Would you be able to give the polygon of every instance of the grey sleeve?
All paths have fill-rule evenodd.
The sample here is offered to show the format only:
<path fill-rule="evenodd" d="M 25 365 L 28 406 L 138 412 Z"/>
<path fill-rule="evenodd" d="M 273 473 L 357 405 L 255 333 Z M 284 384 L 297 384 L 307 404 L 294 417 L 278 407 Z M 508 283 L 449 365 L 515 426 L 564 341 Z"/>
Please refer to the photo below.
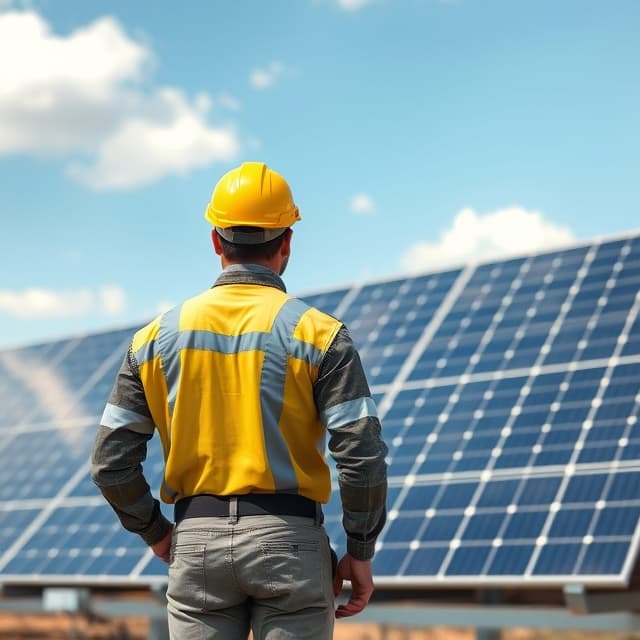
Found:
<path fill-rule="evenodd" d="M 347 329 L 343 325 L 323 359 L 314 391 L 319 414 L 329 433 L 329 452 L 336 462 L 343 512 L 343 523 L 347 536 L 347 552 L 355 558 L 363 560 L 370 559 L 374 554 L 376 540 L 386 521 L 387 466 L 385 459 L 387 448 L 382 438 L 381 427 L 361 362 Z"/>
<path fill-rule="evenodd" d="M 147 544 L 151 545 L 161 540 L 173 525 L 161 513 L 158 500 L 154 499 L 142 471 L 142 462 L 146 459 L 147 443 L 153 435 L 154 428 L 133 354 L 129 350 L 122 364 L 96 436 L 91 459 L 91 474 L 93 480 L 126 529 L 140 535 Z"/>

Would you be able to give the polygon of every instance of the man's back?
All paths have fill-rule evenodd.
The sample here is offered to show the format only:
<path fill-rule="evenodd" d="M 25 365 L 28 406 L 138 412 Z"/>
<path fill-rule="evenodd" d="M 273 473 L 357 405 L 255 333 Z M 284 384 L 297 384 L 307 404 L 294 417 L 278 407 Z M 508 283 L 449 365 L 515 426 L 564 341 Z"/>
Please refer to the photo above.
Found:
<path fill-rule="evenodd" d="M 215 286 L 159 317 L 134 335 L 133 350 L 147 398 L 157 399 L 150 411 L 165 446 L 166 465 L 164 491 L 169 501 L 203 493 L 218 495 L 283 492 L 303 495 L 319 502 L 327 502 L 330 491 L 329 471 L 324 458 L 324 428 L 317 413 L 313 392 L 320 362 L 341 326 L 337 320 L 284 293 L 280 279 L 268 270 L 253 265 L 227 270 Z"/>

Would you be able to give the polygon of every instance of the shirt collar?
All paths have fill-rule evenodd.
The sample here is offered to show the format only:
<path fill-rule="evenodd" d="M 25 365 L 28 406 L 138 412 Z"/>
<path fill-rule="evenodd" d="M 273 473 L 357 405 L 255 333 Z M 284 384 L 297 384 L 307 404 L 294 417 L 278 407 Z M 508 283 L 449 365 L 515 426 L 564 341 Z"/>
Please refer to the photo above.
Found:
<path fill-rule="evenodd" d="M 232 264 L 225 268 L 215 282 L 213 286 L 227 285 L 232 284 L 248 284 L 268 286 L 274 287 L 286 292 L 286 287 L 280 276 L 270 269 L 262 265 L 254 264 Z"/>

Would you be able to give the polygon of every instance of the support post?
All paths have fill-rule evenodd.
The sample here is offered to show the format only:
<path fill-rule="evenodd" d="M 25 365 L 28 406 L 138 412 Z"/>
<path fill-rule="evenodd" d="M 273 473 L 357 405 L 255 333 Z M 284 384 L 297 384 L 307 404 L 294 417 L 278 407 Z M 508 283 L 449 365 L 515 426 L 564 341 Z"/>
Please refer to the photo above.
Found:
<path fill-rule="evenodd" d="M 502 594 L 496 590 L 484 590 L 479 592 L 479 600 L 481 605 L 492 606 L 499 605 L 502 601 Z M 496 628 L 486 627 L 481 627 L 476 629 L 476 640 L 501 640 L 502 634 L 498 624 Z"/>
<path fill-rule="evenodd" d="M 563 590 L 566 606 L 572 613 L 581 615 L 599 613 L 607 613 L 619 611 L 632 612 L 640 611 L 640 591 L 619 591 L 611 590 L 605 591 L 587 590 L 585 586 L 580 584 L 570 584 L 565 586 Z"/>
<path fill-rule="evenodd" d="M 168 622 L 166 618 L 161 618 L 153 617 L 149 619 L 149 634 L 148 636 L 149 640 L 169 640 L 169 635 Z"/>

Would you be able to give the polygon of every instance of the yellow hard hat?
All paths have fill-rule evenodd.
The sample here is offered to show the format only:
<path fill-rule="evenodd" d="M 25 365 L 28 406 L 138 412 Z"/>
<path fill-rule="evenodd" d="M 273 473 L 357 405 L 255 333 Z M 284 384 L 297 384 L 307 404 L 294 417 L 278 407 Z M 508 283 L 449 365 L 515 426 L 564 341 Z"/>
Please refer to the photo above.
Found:
<path fill-rule="evenodd" d="M 205 213 L 205 218 L 215 227 L 221 229 L 239 226 L 259 227 L 265 229 L 285 229 L 301 219 L 298 208 L 295 204 L 288 184 L 281 175 L 259 162 L 246 162 L 225 174 L 216 185 Z"/>

